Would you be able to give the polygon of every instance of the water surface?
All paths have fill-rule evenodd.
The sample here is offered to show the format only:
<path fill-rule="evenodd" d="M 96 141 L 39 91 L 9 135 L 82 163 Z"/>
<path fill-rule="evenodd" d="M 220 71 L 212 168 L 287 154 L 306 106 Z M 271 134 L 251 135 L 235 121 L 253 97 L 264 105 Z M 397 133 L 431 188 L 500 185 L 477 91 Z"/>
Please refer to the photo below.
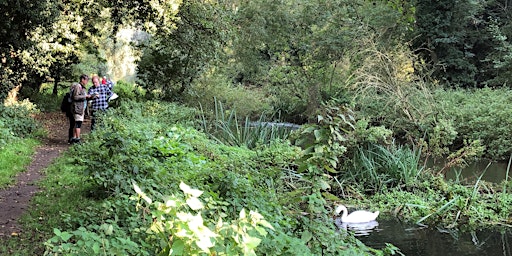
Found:
<path fill-rule="evenodd" d="M 378 225 L 364 232 L 357 230 L 354 231 L 359 240 L 372 248 L 381 249 L 385 247 L 386 243 L 390 243 L 398 247 L 404 255 L 438 256 L 443 255 L 484 255 L 495 256 L 499 255 L 508 256 L 512 256 L 512 229 L 500 231 L 496 230 L 478 230 L 470 232 L 463 232 L 451 230 L 445 230 L 434 228 L 423 227 L 413 224 L 406 224 L 394 219 L 378 219 Z"/>

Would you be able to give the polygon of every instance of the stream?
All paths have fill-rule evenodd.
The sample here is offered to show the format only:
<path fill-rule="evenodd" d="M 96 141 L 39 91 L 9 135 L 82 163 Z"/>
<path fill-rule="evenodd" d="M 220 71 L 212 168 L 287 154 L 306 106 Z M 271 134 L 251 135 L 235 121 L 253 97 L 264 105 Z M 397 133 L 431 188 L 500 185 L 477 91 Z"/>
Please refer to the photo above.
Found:
<path fill-rule="evenodd" d="M 405 255 L 437 256 L 442 255 L 482 255 L 497 256 L 499 255 L 508 256 L 512 255 L 512 230 L 501 231 L 485 230 L 478 230 L 470 232 L 461 232 L 422 227 L 414 224 L 404 224 L 395 219 L 379 219 L 377 225 L 369 229 L 365 229 L 348 227 L 348 229 L 356 235 L 358 239 L 368 246 L 377 249 L 381 249 L 385 247 L 387 242 L 394 245 Z"/>
<path fill-rule="evenodd" d="M 340 227 L 348 230 L 352 232 L 366 245 L 376 249 L 381 249 L 385 247 L 387 242 L 399 248 L 404 255 L 438 256 L 439 255 L 467 255 L 512 256 L 512 228 L 492 229 L 484 229 L 464 232 L 453 230 L 447 230 L 404 223 L 393 217 L 387 216 L 380 216 L 377 221 L 364 224 Z M 510 180 L 508 169 L 508 162 L 483 162 L 474 163 L 463 169 L 459 169 L 453 168 L 447 171 L 445 176 L 447 180 L 458 181 L 465 184 L 473 184 L 480 179 L 487 182 L 498 184 L 506 179 Z"/>

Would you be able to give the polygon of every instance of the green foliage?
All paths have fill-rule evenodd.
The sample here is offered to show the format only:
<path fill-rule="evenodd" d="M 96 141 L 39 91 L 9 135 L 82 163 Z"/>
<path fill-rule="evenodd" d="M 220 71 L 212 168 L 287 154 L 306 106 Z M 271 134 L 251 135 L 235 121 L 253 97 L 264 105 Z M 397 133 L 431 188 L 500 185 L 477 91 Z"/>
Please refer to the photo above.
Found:
<path fill-rule="evenodd" d="M 135 101 L 145 99 L 147 95 L 145 90 L 135 84 L 126 82 L 122 80 L 118 80 L 120 81 L 117 81 L 114 87 L 114 92 L 119 95 L 119 100 L 128 100 Z M 116 103 L 111 103 L 114 104 Z"/>
<path fill-rule="evenodd" d="M 121 105 L 110 110 L 102 119 L 98 130 L 93 135 L 92 139 L 97 139 L 94 144 L 87 147 L 78 147 L 72 149 L 91 156 L 87 160 L 89 168 L 85 172 L 99 185 L 110 191 L 121 192 L 131 191 L 131 179 L 138 180 L 162 171 L 152 162 L 159 160 L 143 157 L 144 155 L 165 159 L 175 154 L 189 154 L 191 148 L 184 146 L 180 148 L 182 138 L 181 133 L 189 129 L 179 128 L 170 129 L 169 126 L 174 125 L 178 122 L 189 123 L 194 116 L 193 110 L 178 107 L 174 105 L 155 102 L 148 102 L 142 103 L 126 100 Z M 175 147 L 177 152 L 159 152 L 158 149 L 165 149 L 165 147 Z M 171 141 L 169 145 L 165 144 L 165 140 L 177 136 L 176 140 Z M 102 159 L 110 159 L 111 164 L 106 166 Z M 196 135 L 190 133 L 183 138 L 192 138 Z M 81 162 L 85 160 L 78 157 L 77 161 Z M 102 150 L 97 151 L 98 147 Z"/>
<path fill-rule="evenodd" d="M 306 180 L 296 184 L 299 190 L 295 191 L 286 181 L 290 180 L 286 175 L 293 177 L 293 159 L 297 159 L 300 150 L 283 141 L 276 140 L 267 145 L 257 145 L 255 151 L 216 143 L 190 127 L 176 124 L 175 118 L 179 118 L 179 111 L 162 114 L 162 110 L 186 110 L 167 103 L 145 102 L 124 102 L 107 113 L 102 120 L 102 125 L 88 138 L 89 142 L 73 147 L 70 153 L 71 160 L 82 169 L 80 173 L 86 175 L 86 181 L 96 187 L 94 194 L 106 196 L 109 204 L 87 211 L 87 217 L 74 215 L 67 221 L 71 231 L 83 226 L 87 231 L 102 232 L 90 225 L 98 225 L 97 219 L 101 219 L 101 223 L 116 224 L 130 236 L 130 240 L 140 245 L 144 250 L 153 251 L 157 248 L 177 250 L 182 244 L 188 250 L 198 250 L 196 246 L 179 237 L 182 233 L 173 236 L 173 240 L 169 240 L 168 234 L 177 228 L 191 227 L 180 225 L 170 227 L 168 222 L 174 214 L 167 215 L 163 209 L 180 212 L 179 208 L 168 209 L 165 203 L 171 198 L 165 195 L 176 195 L 180 181 L 205 191 L 204 208 L 201 213 L 205 226 L 219 235 L 216 239 L 222 239 L 222 245 L 216 249 L 228 252 L 245 248 L 254 249 L 254 245 L 234 246 L 244 244 L 237 233 L 224 228 L 216 229 L 220 215 L 223 222 L 248 229 L 253 226 L 239 216 L 243 209 L 256 209 L 275 230 L 269 230 L 266 236 L 257 235 L 260 241 L 255 254 L 273 254 L 276 248 L 286 255 L 302 250 L 300 254 L 309 254 L 319 252 L 324 248 L 324 254 L 336 254 L 341 247 L 356 251 L 363 245 L 355 246 L 349 241 L 333 239 L 338 236 L 325 209 L 327 203 L 319 193 L 309 194 L 311 184 Z M 125 197 L 132 192 L 131 181 L 136 182 L 147 194 L 161 202 L 137 212 L 130 208 L 131 202 Z M 162 229 L 153 230 L 149 234 L 145 232 L 153 223 L 152 215 L 161 216 Z M 296 220 L 301 212 L 309 212 L 319 220 L 313 222 Z M 300 238 L 305 229 L 315 234 L 315 238 L 307 241 Z M 189 223 L 187 218 L 178 219 L 178 223 Z M 249 233 L 251 237 L 256 236 L 257 228 Z M 116 235 L 105 238 L 105 240 L 115 239 Z"/>
<path fill-rule="evenodd" d="M 294 1 L 282 2 L 259 0 L 242 4 L 235 14 L 237 24 L 244 24 L 237 27 L 232 56 L 235 62 L 231 72 L 236 82 L 249 86 L 260 86 L 274 98 L 271 98 L 273 108 L 280 111 L 283 120 L 296 123 L 303 123 L 314 120 L 322 101 L 327 101 L 333 98 L 346 99 L 346 83 L 351 80 L 353 66 L 358 64 L 347 61 L 352 52 L 359 52 L 358 38 L 366 38 L 373 28 L 383 32 L 397 22 L 390 17 L 397 13 L 385 4 L 378 2 L 357 3 L 349 1 Z M 374 27 L 367 26 L 371 21 Z M 376 17 L 374 21 L 368 17 Z"/>
<path fill-rule="evenodd" d="M 0 120 L 0 148 L 3 147 L 10 142 L 16 139 L 16 137 L 13 132 L 12 132 L 8 126 L 6 126 L 6 122 L 1 119 Z"/>
<path fill-rule="evenodd" d="M 33 68 L 27 60 L 31 58 L 30 54 L 24 51 L 31 49 L 34 43 L 34 39 L 28 35 L 38 26 L 44 27 L 51 26 L 56 15 L 56 5 L 49 1 L 40 1 L 22 4 L 18 1 L 2 1 L 0 9 L 5 15 L 5 19 L 10 22 L 3 22 L 0 26 L 0 55 L 2 59 L 2 67 L 0 70 L 0 101 L 4 100 L 9 92 L 27 78 L 27 74 L 31 74 Z"/>
<path fill-rule="evenodd" d="M 274 140 L 281 139 L 286 140 L 291 132 L 293 127 L 288 127 L 285 125 L 293 125 L 289 124 L 276 122 L 266 122 L 266 116 L 262 114 L 258 121 L 252 122 L 247 116 L 242 124 L 238 117 L 235 110 L 228 111 L 224 109 L 222 102 L 215 101 L 215 117 L 212 122 L 214 123 L 212 128 L 209 127 L 207 120 L 203 116 L 203 126 L 205 131 L 211 135 L 214 139 L 231 146 L 244 146 L 251 149 L 260 144 L 267 144 Z"/>
<path fill-rule="evenodd" d="M 486 73 L 492 73 L 488 75 L 492 78 L 490 80 L 484 81 L 484 85 L 492 87 L 497 87 L 507 85 L 512 74 L 510 70 L 512 65 L 512 45 L 509 39 L 510 35 L 510 31 L 507 37 L 506 27 L 501 27 L 496 19 L 489 24 L 488 29 L 489 33 L 492 35 L 491 39 L 494 43 L 494 50 L 490 52 L 485 61 L 489 62 L 489 67 Z"/>
<path fill-rule="evenodd" d="M 34 153 L 34 149 L 39 143 L 33 139 L 22 139 L 15 137 L 8 132 L 10 130 L 1 126 L 2 122 L 0 118 L 0 188 L 2 188 L 12 184 L 15 180 L 16 174 L 23 171 L 30 162 L 32 154 Z M 7 133 L 5 137 L 3 133 Z"/>
<path fill-rule="evenodd" d="M 418 1 L 416 4 L 417 15 L 416 34 L 416 48 L 421 49 L 422 56 L 434 65 L 435 70 L 434 76 L 446 84 L 455 87 L 460 86 L 471 87 L 476 85 L 478 71 L 476 54 L 478 53 L 479 49 L 477 42 L 479 37 L 483 36 L 481 31 L 474 34 L 470 33 L 474 30 L 480 31 L 472 23 L 479 19 L 479 11 L 482 6 L 479 2 L 466 0 L 455 3 L 454 1 L 444 0 L 433 3 L 429 1 Z"/>
<path fill-rule="evenodd" d="M 33 104 L 28 101 L 23 101 L 8 106 L 0 105 L 0 121 L 5 125 L 4 129 L 8 129 L 8 132 L 16 137 L 25 138 L 30 136 L 34 134 L 38 127 L 35 121 L 32 116 L 34 114 L 38 111 Z"/>
<path fill-rule="evenodd" d="M 323 173 L 325 170 L 332 173 L 336 173 L 341 167 L 342 159 L 348 155 L 354 154 L 356 150 L 356 145 L 364 145 L 370 143 L 381 143 L 383 144 L 388 143 L 392 132 L 382 127 L 369 127 L 368 123 L 364 120 L 357 120 L 352 110 L 344 106 L 337 106 L 334 104 L 325 105 L 325 114 L 318 116 L 318 124 L 312 125 L 307 127 L 302 130 L 302 138 L 296 142 L 305 149 L 303 158 L 299 170 L 309 170 L 310 174 L 307 175 L 314 177 Z"/>
<path fill-rule="evenodd" d="M 223 16 L 219 7 L 214 2 L 195 0 L 193 1 L 184 1 L 176 11 L 175 16 L 170 18 L 175 24 L 165 29 L 156 29 L 148 44 L 144 45 L 144 51 L 137 68 L 138 78 L 142 87 L 150 91 L 159 91 L 164 98 L 179 101 L 194 79 L 208 69 L 208 65 L 217 59 L 218 54 L 222 49 L 223 41 L 222 30 Z"/>
<path fill-rule="evenodd" d="M 204 220 L 201 213 L 205 206 L 198 198 L 203 192 L 199 190 L 191 188 L 182 182 L 179 187 L 185 195 L 185 198 L 177 196 L 170 196 L 166 198 L 165 202 L 153 202 L 138 186 L 134 185 L 136 191 L 140 198 L 144 199 L 146 206 L 139 205 L 146 211 L 150 212 L 154 221 L 148 229 L 148 231 L 151 240 L 156 240 L 154 244 L 158 244 L 162 247 L 157 250 L 157 255 L 168 255 L 172 254 L 181 255 L 198 255 L 202 253 L 210 254 L 229 255 L 239 254 L 244 255 L 256 255 L 255 251 L 256 247 L 261 243 L 261 238 L 267 235 L 267 229 L 274 229 L 259 213 L 251 211 L 248 215 L 242 208 L 238 219 L 228 222 L 220 218 L 214 223 L 209 223 Z"/>
<path fill-rule="evenodd" d="M 505 89 L 497 89 L 486 88 L 468 91 L 464 90 L 440 90 L 435 92 L 436 101 L 443 107 L 446 117 L 454 120 L 453 125 L 458 134 L 453 146 L 457 149 L 464 145 L 465 140 L 469 144 L 479 139 L 481 145 L 485 147 L 485 155 L 494 159 L 507 159 L 511 153 L 509 145 L 511 143 L 509 135 L 512 128 L 507 125 L 502 125 L 512 118 L 508 103 L 512 102 L 512 95 L 510 91 Z"/>
<path fill-rule="evenodd" d="M 204 76 L 197 80 L 191 86 L 183 99 L 184 104 L 193 107 L 202 109 L 207 119 L 213 119 L 215 115 L 215 110 L 217 103 L 221 102 L 225 109 L 235 109 L 238 116 L 245 117 L 256 118 L 263 113 L 272 113 L 274 109 L 270 106 L 271 96 L 262 91 L 255 88 L 249 88 L 239 85 L 235 85 L 230 82 L 227 77 L 223 77 L 224 74 Z"/>
<path fill-rule="evenodd" d="M 358 152 L 354 155 L 353 166 L 350 166 L 347 175 L 342 175 L 349 179 L 353 179 L 355 183 L 359 184 L 365 191 L 375 193 L 386 190 L 386 188 L 398 187 L 398 188 L 415 186 L 421 179 L 424 170 L 421 166 L 421 149 L 410 149 L 405 146 L 398 146 L 393 144 L 387 147 L 376 145 L 371 145 L 366 148 L 360 148 Z"/>
<path fill-rule="evenodd" d="M 130 237 L 120 228 L 111 224 L 104 224 L 100 225 L 95 225 L 88 227 L 93 230 L 90 231 L 83 227 L 71 232 L 64 231 L 64 233 L 55 227 L 54 232 L 55 236 L 48 240 L 45 244 L 47 248 L 44 255 L 102 255 L 150 255 L 149 253 L 141 250 L 140 249 L 139 245 L 130 240 Z"/>

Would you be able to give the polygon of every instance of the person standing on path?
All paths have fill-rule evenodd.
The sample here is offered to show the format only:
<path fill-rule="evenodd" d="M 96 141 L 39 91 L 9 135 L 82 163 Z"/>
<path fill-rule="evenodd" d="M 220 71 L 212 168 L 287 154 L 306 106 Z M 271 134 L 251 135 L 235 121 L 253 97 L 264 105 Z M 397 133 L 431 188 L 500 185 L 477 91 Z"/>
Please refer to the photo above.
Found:
<path fill-rule="evenodd" d="M 71 143 L 79 143 L 80 139 L 81 127 L 84 120 L 85 110 L 88 99 L 92 99 L 97 96 L 93 95 L 87 94 L 85 88 L 90 78 L 84 74 L 80 76 L 80 83 L 73 83 L 71 90 L 73 102 L 72 101 L 71 110 L 75 122 L 74 131 L 74 135 L 72 139 L 71 138 Z"/>
<path fill-rule="evenodd" d="M 101 84 L 98 76 L 93 76 L 92 79 L 93 86 L 88 89 L 88 94 L 93 95 L 98 95 L 92 100 L 91 109 L 91 131 L 93 131 L 95 127 L 96 121 L 99 113 L 107 110 L 109 106 L 108 105 L 108 99 L 113 93 L 106 84 Z"/>

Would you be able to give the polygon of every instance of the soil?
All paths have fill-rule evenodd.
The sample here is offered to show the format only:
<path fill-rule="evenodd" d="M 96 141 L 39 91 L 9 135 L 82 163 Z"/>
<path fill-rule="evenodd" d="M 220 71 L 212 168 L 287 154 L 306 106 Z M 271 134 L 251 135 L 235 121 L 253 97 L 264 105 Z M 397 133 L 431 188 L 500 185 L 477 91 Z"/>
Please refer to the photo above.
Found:
<path fill-rule="evenodd" d="M 42 144 L 37 148 L 35 153 L 29 166 L 27 166 L 26 171 L 19 173 L 16 177 L 16 184 L 0 190 L 0 237 L 5 236 L 17 235 L 22 232 L 22 228 L 18 222 L 19 218 L 28 208 L 32 197 L 41 190 L 36 184 L 44 175 L 42 171 L 52 163 L 54 159 L 60 156 L 62 152 L 66 151 L 71 146 L 67 143 L 68 121 L 64 114 L 60 112 L 39 113 L 35 118 L 38 123 L 43 126 L 47 132 L 47 136 L 42 139 Z M 82 134 L 87 134 L 90 130 L 90 124 L 86 118 L 82 127 Z"/>

